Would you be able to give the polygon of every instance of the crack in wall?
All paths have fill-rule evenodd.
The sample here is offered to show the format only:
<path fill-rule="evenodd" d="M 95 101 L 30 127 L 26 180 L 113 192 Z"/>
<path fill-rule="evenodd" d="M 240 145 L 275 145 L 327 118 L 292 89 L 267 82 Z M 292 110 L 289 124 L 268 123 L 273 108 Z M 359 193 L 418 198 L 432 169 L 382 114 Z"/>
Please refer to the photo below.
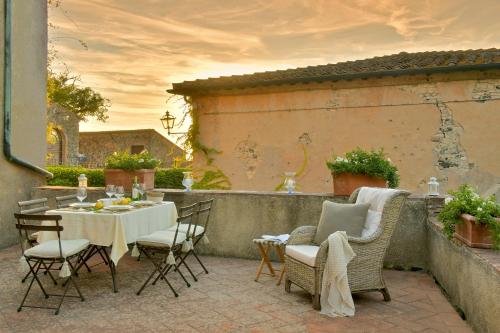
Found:
<path fill-rule="evenodd" d="M 443 100 L 435 84 L 424 84 L 422 85 L 405 87 L 405 89 L 414 93 L 421 97 L 424 102 L 430 103 L 434 103 L 440 115 L 440 122 L 438 131 L 432 139 L 436 144 L 433 149 L 437 158 L 436 165 L 439 170 L 455 169 L 460 173 L 465 173 L 473 167 L 469 164 L 466 151 L 461 143 L 461 136 L 464 131 L 463 127 L 454 119 L 452 110 L 449 107 Z"/>

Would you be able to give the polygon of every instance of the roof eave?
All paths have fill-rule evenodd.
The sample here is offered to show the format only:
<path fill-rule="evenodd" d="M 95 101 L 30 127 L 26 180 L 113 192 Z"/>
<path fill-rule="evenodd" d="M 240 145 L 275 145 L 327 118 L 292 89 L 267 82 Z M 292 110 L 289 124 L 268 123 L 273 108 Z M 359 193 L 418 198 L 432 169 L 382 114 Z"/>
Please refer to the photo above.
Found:
<path fill-rule="evenodd" d="M 371 78 L 378 77 L 395 76 L 425 74 L 427 75 L 441 73 L 445 73 L 494 69 L 500 69 L 500 63 L 490 63 L 488 64 L 483 64 L 465 65 L 427 68 L 405 69 L 347 74 L 338 74 L 322 76 L 299 78 L 270 80 L 266 81 L 245 82 L 229 84 L 220 84 L 218 87 L 217 84 L 209 88 L 205 87 L 189 87 L 183 88 L 184 83 L 174 83 L 172 88 L 166 91 L 172 94 L 187 96 L 203 95 L 213 91 L 222 90 L 252 88 L 262 86 L 271 86 L 291 84 L 301 84 L 315 82 L 321 82 L 347 80 Z"/>

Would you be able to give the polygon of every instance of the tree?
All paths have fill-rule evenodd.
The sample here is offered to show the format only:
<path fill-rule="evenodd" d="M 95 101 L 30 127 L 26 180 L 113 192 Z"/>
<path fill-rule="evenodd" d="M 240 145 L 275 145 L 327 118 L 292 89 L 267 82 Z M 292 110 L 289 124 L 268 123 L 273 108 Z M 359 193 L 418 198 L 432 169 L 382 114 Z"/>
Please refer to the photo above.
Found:
<path fill-rule="evenodd" d="M 86 121 L 89 117 L 93 117 L 100 121 L 104 122 L 109 118 L 107 112 L 110 105 L 109 99 L 104 98 L 100 93 L 96 92 L 89 87 L 80 88 L 75 84 L 79 81 L 79 77 L 73 77 L 67 72 L 56 74 L 49 71 L 47 82 L 47 100 L 48 104 L 56 104 L 69 111 L 75 113 L 80 121 Z"/>
<path fill-rule="evenodd" d="M 87 44 L 78 38 L 66 37 L 53 37 L 48 40 L 48 57 L 47 70 L 48 74 L 47 81 L 47 105 L 56 104 L 65 109 L 76 114 L 80 121 L 86 121 L 91 117 L 103 122 L 109 118 L 107 114 L 108 109 L 111 105 L 110 100 L 104 97 L 99 93 L 88 87 L 80 87 L 77 83 L 81 82 L 79 76 L 70 74 L 68 67 L 64 62 L 60 61 L 55 44 L 55 40 L 63 38 L 70 38 L 76 41 L 86 50 L 88 49 Z M 61 8 L 61 0 L 47 0 L 48 5 L 55 9 L 61 10 L 68 19 L 72 21 L 67 12 Z M 59 60 L 66 69 L 63 73 L 56 73 L 53 68 L 53 62 Z M 58 28 L 53 23 L 49 22 L 49 28 L 55 30 Z"/>

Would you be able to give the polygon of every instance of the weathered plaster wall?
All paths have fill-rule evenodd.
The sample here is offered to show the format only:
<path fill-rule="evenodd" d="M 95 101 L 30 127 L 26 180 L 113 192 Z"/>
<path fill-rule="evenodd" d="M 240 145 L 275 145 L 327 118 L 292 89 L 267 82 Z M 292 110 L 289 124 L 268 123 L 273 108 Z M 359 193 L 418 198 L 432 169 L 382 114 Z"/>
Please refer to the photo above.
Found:
<path fill-rule="evenodd" d="M 143 130 L 90 132 L 80 132 L 80 153 L 85 155 L 88 158 L 84 165 L 92 167 L 103 167 L 107 157 L 114 152 L 123 151 L 131 152 L 131 146 L 136 145 L 141 145 L 155 157 L 162 161 L 162 167 L 171 167 L 174 158 L 183 156 L 183 151 L 178 146 L 171 142 L 154 130 L 150 129 Z"/>
<path fill-rule="evenodd" d="M 73 112 L 67 111 L 56 105 L 51 105 L 47 111 L 47 122 L 52 125 L 58 130 L 59 130 L 62 136 L 63 155 L 62 162 L 63 165 L 77 165 L 79 160 L 78 158 L 79 150 L 79 119 Z"/>
<path fill-rule="evenodd" d="M 13 18 L 13 70 L 12 115 L 13 119 L 12 130 L 13 152 L 17 156 L 40 166 L 44 166 L 44 158 L 46 149 L 45 142 L 45 111 L 47 31 L 47 6 L 46 1 L 30 0 L 26 1 L 14 1 Z M 24 168 L 18 166 L 7 161 L 1 152 L 0 162 L 0 248 L 8 246 L 17 241 L 17 232 L 14 226 L 13 214 L 17 206 L 17 201 L 29 199 L 31 188 L 44 182 L 42 177 Z M 0 4 L 0 56 L 2 65 L 4 61 L 4 0 Z M 3 64 L 0 68 L 0 93 L 3 102 Z M 0 107 L 0 127 L 3 131 L 4 103 Z"/>
<path fill-rule="evenodd" d="M 387 154 L 400 170 L 402 187 L 420 193 L 425 193 L 429 176 L 437 176 L 445 191 L 463 182 L 473 182 L 483 193 L 500 181 L 500 156 L 498 152 L 500 137 L 498 126 L 500 119 L 500 71 L 490 71 L 440 75 L 359 80 L 341 82 L 228 91 L 215 95 L 195 97 L 193 103 L 199 115 L 200 142 L 223 152 L 213 155 L 215 164 L 230 178 L 233 189 L 272 190 L 280 183 L 284 172 L 305 169 L 299 178 L 299 190 L 307 192 L 331 192 L 331 176 L 324 163 L 333 153 L 342 154 L 358 146 L 366 149 L 383 147 Z M 202 169 L 206 162 L 202 154 L 195 154 L 195 165 Z"/>

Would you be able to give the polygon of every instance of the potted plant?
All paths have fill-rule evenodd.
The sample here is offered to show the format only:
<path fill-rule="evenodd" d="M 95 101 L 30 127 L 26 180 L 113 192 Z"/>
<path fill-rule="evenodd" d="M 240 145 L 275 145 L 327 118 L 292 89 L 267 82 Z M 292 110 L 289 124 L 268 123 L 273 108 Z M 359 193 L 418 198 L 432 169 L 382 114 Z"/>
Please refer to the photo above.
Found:
<path fill-rule="evenodd" d="M 155 188 L 154 187 L 155 168 L 159 166 L 160 161 L 152 157 L 151 153 L 144 151 L 138 154 L 130 154 L 126 152 L 115 152 L 107 158 L 104 171 L 106 185 L 110 184 L 118 186 L 123 186 L 125 190 L 130 191 L 135 177 L 137 177 L 138 183 L 144 183 L 147 190 Z"/>
<path fill-rule="evenodd" d="M 500 206 L 495 200 L 495 195 L 486 199 L 479 196 L 470 185 L 462 184 L 457 191 L 450 191 L 451 198 L 447 198 L 443 209 L 438 216 L 438 220 L 442 222 L 444 226 L 443 232 L 450 238 L 454 237 L 471 247 L 500 249 Z"/>
<path fill-rule="evenodd" d="M 382 149 L 378 150 L 365 151 L 358 147 L 354 150 L 345 154 L 345 157 L 333 156 L 331 160 L 327 162 L 327 167 L 331 170 L 333 179 L 333 191 L 335 195 L 349 195 L 357 188 L 362 186 L 381 187 L 389 187 L 394 188 L 398 186 L 399 182 L 399 176 L 397 172 L 397 168 L 391 164 L 390 160 L 385 158 L 385 155 Z"/>

